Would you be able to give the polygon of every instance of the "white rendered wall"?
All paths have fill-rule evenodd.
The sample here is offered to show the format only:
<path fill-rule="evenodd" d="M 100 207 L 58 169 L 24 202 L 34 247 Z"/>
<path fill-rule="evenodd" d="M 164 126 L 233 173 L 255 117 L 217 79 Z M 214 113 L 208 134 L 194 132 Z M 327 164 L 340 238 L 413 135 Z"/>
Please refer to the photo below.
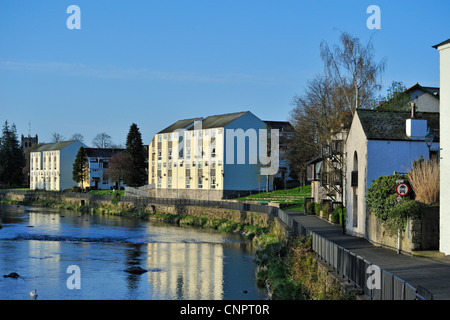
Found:
<path fill-rule="evenodd" d="M 450 44 L 439 46 L 440 58 L 440 127 L 441 154 L 440 167 L 440 188 L 441 192 L 440 199 L 440 251 L 448 255 L 450 254 L 450 198 L 448 195 L 450 188 L 450 126 L 447 125 L 450 123 Z"/>

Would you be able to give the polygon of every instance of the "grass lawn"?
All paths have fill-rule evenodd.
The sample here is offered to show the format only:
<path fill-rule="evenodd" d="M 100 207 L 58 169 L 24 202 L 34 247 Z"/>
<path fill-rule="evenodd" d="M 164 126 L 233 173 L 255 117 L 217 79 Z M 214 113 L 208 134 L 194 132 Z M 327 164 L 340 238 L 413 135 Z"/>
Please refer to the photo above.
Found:
<path fill-rule="evenodd" d="M 92 190 L 88 192 L 91 194 L 106 195 L 113 195 L 114 191 L 112 190 Z M 124 190 L 119 190 L 121 191 L 115 191 L 118 192 L 122 196 L 124 196 L 125 192 Z"/>
<path fill-rule="evenodd" d="M 292 206 L 286 207 L 285 210 L 299 211 L 303 211 L 304 199 L 311 196 L 311 185 L 300 187 L 284 190 L 279 190 L 254 194 L 248 196 L 235 199 L 235 200 L 248 201 L 255 201 L 268 202 L 268 201 L 281 203 L 292 204 Z"/>

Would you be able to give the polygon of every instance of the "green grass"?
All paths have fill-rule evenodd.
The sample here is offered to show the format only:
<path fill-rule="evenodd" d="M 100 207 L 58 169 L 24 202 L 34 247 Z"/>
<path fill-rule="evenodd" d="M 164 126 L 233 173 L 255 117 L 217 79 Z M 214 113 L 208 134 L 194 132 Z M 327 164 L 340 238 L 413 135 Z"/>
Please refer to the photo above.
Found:
<path fill-rule="evenodd" d="M 311 185 L 289 189 L 283 190 L 279 190 L 268 192 L 264 192 L 250 195 L 245 197 L 237 198 L 234 200 L 243 200 L 241 201 L 250 200 L 256 201 L 260 200 L 264 200 L 280 202 L 293 202 L 302 198 L 310 196 L 311 192 Z"/>
<path fill-rule="evenodd" d="M 285 208 L 286 210 L 297 211 L 303 211 L 304 201 L 305 197 L 311 197 L 311 185 L 306 186 L 283 190 L 279 190 L 254 194 L 248 196 L 235 199 L 235 200 L 246 201 L 274 202 L 288 204 L 293 204 Z"/>
<path fill-rule="evenodd" d="M 113 195 L 114 192 L 119 192 L 120 195 L 123 196 L 125 195 L 125 191 L 123 190 L 118 191 L 108 190 L 93 190 L 89 191 L 90 194 L 107 195 Z"/>

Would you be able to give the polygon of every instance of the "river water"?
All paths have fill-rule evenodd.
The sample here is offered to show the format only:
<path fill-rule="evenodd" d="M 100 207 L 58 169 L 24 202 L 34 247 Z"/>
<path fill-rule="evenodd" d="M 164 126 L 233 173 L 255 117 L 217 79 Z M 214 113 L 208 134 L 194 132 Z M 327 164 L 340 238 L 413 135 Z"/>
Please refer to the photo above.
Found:
<path fill-rule="evenodd" d="M 148 221 L 136 218 L 83 214 L 73 211 L 21 206 L 0 206 L 0 222 L 3 227 L 0 231 L 0 300 L 14 300 L 31 299 L 29 293 L 36 288 L 37 299 L 48 300 L 210 300 L 266 300 L 266 291 L 256 286 L 254 252 L 251 243 L 239 235 L 192 227 L 185 227 Z M 138 275 L 124 271 L 131 266 L 138 266 L 148 271 Z M 19 274 L 19 278 L 3 277 L 13 272 Z"/>

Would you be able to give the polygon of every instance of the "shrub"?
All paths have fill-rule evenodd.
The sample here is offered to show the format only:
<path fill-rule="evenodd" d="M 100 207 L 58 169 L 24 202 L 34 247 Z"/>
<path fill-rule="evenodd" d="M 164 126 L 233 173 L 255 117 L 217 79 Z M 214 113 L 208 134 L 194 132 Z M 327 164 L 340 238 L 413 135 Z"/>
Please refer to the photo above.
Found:
<path fill-rule="evenodd" d="M 368 209 L 373 213 L 379 218 L 385 218 L 393 207 L 395 206 L 396 202 L 395 200 L 397 196 L 396 191 L 397 180 L 403 180 L 406 178 L 404 176 L 397 174 L 393 174 L 395 175 L 381 176 L 374 181 L 368 190 L 366 202 Z"/>
<path fill-rule="evenodd" d="M 306 212 L 309 214 L 315 214 L 315 206 L 314 202 L 308 202 L 306 206 Z"/>
<path fill-rule="evenodd" d="M 331 221 L 334 223 L 338 223 L 342 224 L 342 217 L 343 213 L 345 216 L 345 209 L 342 205 L 338 205 L 333 211 L 331 215 Z"/>
<path fill-rule="evenodd" d="M 120 199 L 120 193 L 118 192 L 114 192 L 113 195 L 113 200 L 112 198 L 111 202 L 113 205 L 117 205 L 119 203 Z"/>
<path fill-rule="evenodd" d="M 330 205 L 329 203 L 325 203 L 322 207 L 322 217 L 328 220 L 330 213 L 330 209 L 331 211 Z"/>
<path fill-rule="evenodd" d="M 405 228 L 407 219 L 412 219 L 414 220 L 423 218 L 424 205 L 418 202 L 409 199 L 405 199 L 396 204 L 389 213 L 387 218 L 384 222 L 384 226 L 388 234 L 392 236 L 397 234 L 398 230 L 404 230 Z"/>
<path fill-rule="evenodd" d="M 415 162 L 413 166 L 411 171 L 407 175 L 408 179 L 415 194 L 415 200 L 426 204 L 431 205 L 438 204 L 440 200 L 440 171 L 439 162 L 436 160 L 432 160 L 426 161 L 420 160 Z"/>
<path fill-rule="evenodd" d="M 316 215 L 320 215 L 320 211 L 321 207 L 320 203 L 315 203 L 314 206 L 314 212 Z"/>

